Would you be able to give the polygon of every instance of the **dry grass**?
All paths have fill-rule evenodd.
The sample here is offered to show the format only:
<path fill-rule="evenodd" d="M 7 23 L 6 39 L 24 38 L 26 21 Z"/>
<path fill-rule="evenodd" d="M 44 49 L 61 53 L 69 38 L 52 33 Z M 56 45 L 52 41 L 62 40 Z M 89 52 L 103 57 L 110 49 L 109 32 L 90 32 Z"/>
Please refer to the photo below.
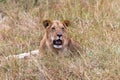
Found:
<path fill-rule="evenodd" d="M 41 60 L 37 57 L 32 57 L 29 59 L 19 60 L 15 59 L 5 60 L 1 66 L 0 67 L 0 80 L 119 80 L 120 78 L 120 0 L 64 0 L 50 0 L 52 1 L 46 0 L 40 0 L 36 3 L 37 0 L 0 0 L 0 16 L 2 12 L 3 17 L 0 17 L 0 31 L 0 57 L 3 58 L 6 56 L 13 54 L 18 54 L 23 52 L 27 52 L 31 50 L 38 49 L 39 47 L 39 43 L 41 39 L 44 32 L 42 24 L 43 19 L 60 19 L 58 20 L 69 19 L 71 22 L 71 27 L 69 28 L 69 32 L 76 40 L 80 42 L 83 48 L 84 53 L 83 55 L 82 53 L 80 57 L 66 57 L 61 59 L 60 57 L 56 55 L 52 56 L 51 55 L 47 55 Z"/>

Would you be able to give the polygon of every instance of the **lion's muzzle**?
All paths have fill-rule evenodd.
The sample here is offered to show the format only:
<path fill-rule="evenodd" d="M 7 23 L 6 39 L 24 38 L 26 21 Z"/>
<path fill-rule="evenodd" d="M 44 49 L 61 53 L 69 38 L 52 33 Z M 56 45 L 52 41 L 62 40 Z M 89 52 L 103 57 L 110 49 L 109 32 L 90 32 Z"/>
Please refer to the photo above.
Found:
<path fill-rule="evenodd" d="M 62 48 L 63 41 L 59 39 L 57 40 L 53 40 L 53 46 L 54 48 L 58 48 L 58 49 Z"/>
<path fill-rule="evenodd" d="M 62 40 L 58 39 L 59 40 L 53 40 L 53 45 L 59 45 L 57 46 L 62 45 Z"/>
<path fill-rule="evenodd" d="M 58 48 L 58 49 L 62 48 L 63 43 L 62 38 L 62 34 L 57 34 L 57 39 L 55 40 L 53 40 L 53 46 L 54 48 Z"/>

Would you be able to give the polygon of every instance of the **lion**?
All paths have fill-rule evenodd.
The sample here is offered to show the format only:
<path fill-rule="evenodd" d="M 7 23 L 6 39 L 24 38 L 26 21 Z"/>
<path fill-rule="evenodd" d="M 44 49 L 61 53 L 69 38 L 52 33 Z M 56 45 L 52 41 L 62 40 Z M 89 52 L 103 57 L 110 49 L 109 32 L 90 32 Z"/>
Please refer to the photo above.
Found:
<path fill-rule="evenodd" d="M 70 25 L 70 21 L 68 20 L 61 21 L 57 20 L 52 20 L 54 21 L 49 20 L 45 20 L 43 21 L 43 25 L 45 28 L 45 33 L 41 41 L 40 42 L 40 51 L 39 49 L 40 53 L 40 57 L 41 55 L 42 57 L 45 50 L 46 49 L 51 51 L 55 53 L 61 54 L 63 55 L 66 51 L 70 50 L 68 51 L 75 52 L 79 50 L 80 52 L 82 48 L 81 47 L 80 43 L 74 40 L 72 40 L 74 39 L 70 37 L 68 33 L 68 28 Z"/>

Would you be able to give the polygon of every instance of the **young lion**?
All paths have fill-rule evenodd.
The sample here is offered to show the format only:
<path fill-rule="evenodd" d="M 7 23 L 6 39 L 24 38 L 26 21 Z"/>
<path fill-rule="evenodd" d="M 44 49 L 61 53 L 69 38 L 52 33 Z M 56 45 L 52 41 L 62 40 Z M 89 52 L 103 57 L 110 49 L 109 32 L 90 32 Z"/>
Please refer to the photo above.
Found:
<path fill-rule="evenodd" d="M 42 56 L 44 51 L 45 51 L 46 47 L 49 51 L 50 50 L 53 52 L 60 54 L 64 54 L 64 52 L 69 50 L 69 51 L 73 52 L 79 50 L 81 51 L 81 47 L 79 43 L 75 41 L 71 38 L 70 37 L 68 34 L 68 29 L 67 29 L 69 26 L 70 22 L 68 20 L 64 20 L 63 22 L 56 20 L 52 21 L 48 20 L 44 20 L 43 23 L 43 24 L 45 28 L 45 33 L 42 40 L 41 39 L 40 46 L 40 56 Z"/>

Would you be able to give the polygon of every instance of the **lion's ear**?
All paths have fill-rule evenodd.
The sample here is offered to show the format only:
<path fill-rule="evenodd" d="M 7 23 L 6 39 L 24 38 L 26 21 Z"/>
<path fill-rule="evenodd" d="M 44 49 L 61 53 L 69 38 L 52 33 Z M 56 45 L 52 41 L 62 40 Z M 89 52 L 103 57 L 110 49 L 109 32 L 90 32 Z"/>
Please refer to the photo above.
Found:
<path fill-rule="evenodd" d="M 68 27 L 70 25 L 70 21 L 68 20 L 64 20 L 63 23 L 65 25 Z"/>
<path fill-rule="evenodd" d="M 43 25 L 45 28 L 51 25 L 52 22 L 49 20 L 44 20 L 43 23 Z"/>

